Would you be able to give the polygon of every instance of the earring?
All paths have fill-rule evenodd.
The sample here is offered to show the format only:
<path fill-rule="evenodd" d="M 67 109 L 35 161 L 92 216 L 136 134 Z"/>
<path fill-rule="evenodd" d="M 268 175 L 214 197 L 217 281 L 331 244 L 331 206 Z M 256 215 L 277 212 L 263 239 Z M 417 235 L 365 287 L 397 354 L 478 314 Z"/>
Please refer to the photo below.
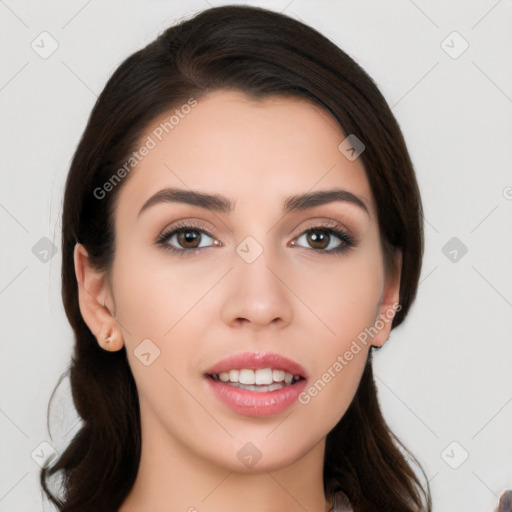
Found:
<path fill-rule="evenodd" d="M 115 332 L 115 331 L 110 334 L 109 335 L 104 337 L 104 349 L 108 351 L 117 351 L 121 348 L 122 348 L 122 341 L 120 347 L 117 341 L 117 336 Z"/>
<path fill-rule="evenodd" d="M 109 336 L 105 337 L 105 346 L 106 350 L 111 351 L 112 349 L 112 347 L 113 337 L 111 333 Z"/>
<path fill-rule="evenodd" d="M 97 340 L 99 344 L 104 350 L 109 351 L 117 351 L 121 349 L 124 345 L 122 335 L 116 327 L 110 327 L 110 329 L 105 325 L 97 336 Z"/>

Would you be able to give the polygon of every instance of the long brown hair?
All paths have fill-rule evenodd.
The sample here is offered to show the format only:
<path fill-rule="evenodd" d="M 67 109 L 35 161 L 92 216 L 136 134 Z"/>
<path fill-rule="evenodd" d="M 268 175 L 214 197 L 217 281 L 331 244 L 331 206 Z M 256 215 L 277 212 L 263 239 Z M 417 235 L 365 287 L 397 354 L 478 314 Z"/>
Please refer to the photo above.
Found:
<path fill-rule="evenodd" d="M 113 511 L 120 507 L 134 484 L 141 454 L 140 413 L 136 385 L 127 361 L 125 348 L 115 353 L 102 350 L 80 314 L 73 256 L 76 242 L 84 245 L 95 268 L 107 272 L 112 268 L 115 235 L 113 217 L 119 192 L 128 176 L 100 201 L 95 194 L 125 163 L 152 120 L 187 101 L 218 89 L 240 90 L 257 99 L 272 95 L 305 98 L 330 111 L 346 134 L 354 134 L 367 146 L 361 157 L 376 204 L 380 231 L 389 258 L 393 249 L 401 251 L 400 309 L 393 318 L 393 329 L 403 321 L 416 295 L 423 251 L 423 224 L 422 207 L 414 170 L 400 129 L 383 96 L 367 73 L 336 45 L 310 27 L 288 16 L 256 7 L 225 6 L 208 9 L 165 30 L 156 40 L 127 58 L 112 75 L 98 99 L 73 158 L 65 186 L 62 229 L 62 297 L 66 314 L 75 335 L 75 345 L 69 371 L 73 402 L 84 423 L 60 457 L 40 471 L 41 485 L 49 499 L 63 512 Z M 356 395 L 342 419 L 327 436 L 323 477 L 326 497 L 330 498 L 336 489 L 342 489 L 350 499 L 356 512 L 430 512 L 432 504 L 427 480 L 426 491 L 403 453 L 407 454 L 424 473 L 420 464 L 388 427 L 380 411 L 372 369 L 372 347 Z M 60 476 L 60 497 L 48 489 L 52 475 Z"/>

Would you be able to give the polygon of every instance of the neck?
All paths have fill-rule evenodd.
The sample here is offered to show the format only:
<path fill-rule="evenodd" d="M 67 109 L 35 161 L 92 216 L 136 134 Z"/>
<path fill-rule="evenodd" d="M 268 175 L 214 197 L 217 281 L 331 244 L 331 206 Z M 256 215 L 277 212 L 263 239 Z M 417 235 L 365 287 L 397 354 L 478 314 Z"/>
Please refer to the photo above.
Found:
<path fill-rule="evenodd" d="M 331 504 L 326 504 L 323 488 L 323 466 L 325 442 L 325 437 L 298 460 L 270 469 L 261 464 L 245 472 L 238 472 L 220 465 L 193 452 L 171 437 L 155 419 L 148 419 L 149 414 L 141 414 L 147 421 L 142 426 L 142 448 L 139 468 L 134 486 L 118 512 L 133 512 L 143 510 L 157 510 L 163 512 L 252 512 L 326 512 Z"/>

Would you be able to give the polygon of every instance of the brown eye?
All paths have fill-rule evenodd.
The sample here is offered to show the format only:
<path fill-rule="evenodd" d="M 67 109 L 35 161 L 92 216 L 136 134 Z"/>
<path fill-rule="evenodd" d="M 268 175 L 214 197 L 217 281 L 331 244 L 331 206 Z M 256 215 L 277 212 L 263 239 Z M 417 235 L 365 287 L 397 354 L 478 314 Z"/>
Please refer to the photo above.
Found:
<path fill-rule="evenodd" d="M 189 248 L 193 249 L 198 247 L 197 243 L 198 244 L 201 238 L 201 233 L 197 230 L 186 229 L 181 231 L 177 232 L 177 240 L 179 245 L 184 248 Z"/>
<path fill-rule="evenodd" d="M 206 248 L 210 246 L 219 244 L 209 233 L 204 230 L 191 225 L 184 225 L 176 227 L 161 235 L 156 241 L 157 244 L 163 246 L 164 249 L 172 253 L 183 255 L 189 255 L 196 254 L 199 249 Z M 207 242 L 210 238 L 210 243 Z"/>
<path fill-rule="evenodd" d="M 314 227 L 306 231 L 296 239 L 299 241 L 304 237 L 306 238 L 305 243 L 300 243 L 298 245 L 325 253 L 339 253 L 351 247 L 355 246 L 355 244 L 351 237 L 347 233 L 342 230 L 334 229 L 320 226 L 318 227 Z M 291 245 L 297 245 L 296 241 Z"/>
<path fill-rule="evenodd" d="M 317 230 L 318 231 L 310 231 L 307 235 L 307 241 L 313 248 L 318 249 L 324 249 L 328 246 L 330 239 L 331 235 L 325 232 Z"/>

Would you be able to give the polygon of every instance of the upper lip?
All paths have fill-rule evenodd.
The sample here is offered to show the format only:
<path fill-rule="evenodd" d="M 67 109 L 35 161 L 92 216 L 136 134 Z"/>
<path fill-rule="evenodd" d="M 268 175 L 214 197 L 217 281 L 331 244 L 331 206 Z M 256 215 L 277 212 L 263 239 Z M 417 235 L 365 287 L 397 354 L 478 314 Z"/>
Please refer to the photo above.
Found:
<path fill-rule="evenodd" d="M 298 363 L 281 355 L 274 353 L 244 352 L 231 355 L 219 361 L 206 371 L 206 374 L 218 374 L 222 372 L 227 372 L 232 369 L 255 369 L 265 368 L 280 369 L 293 375 L 297 375 L 305 379 L 307 378 L 305 369 Z"/>

